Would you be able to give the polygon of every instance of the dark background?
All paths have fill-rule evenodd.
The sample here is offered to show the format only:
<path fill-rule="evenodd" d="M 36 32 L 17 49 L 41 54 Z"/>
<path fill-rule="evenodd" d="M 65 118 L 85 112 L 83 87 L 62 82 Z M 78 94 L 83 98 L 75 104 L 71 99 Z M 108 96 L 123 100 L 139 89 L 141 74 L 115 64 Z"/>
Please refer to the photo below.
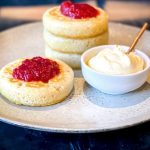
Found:
<path fill-rule="evenodd" d="M 62 2 L 63 1 L 65 0 L 0 0 L 0 6 L 23 6 L 34 5 L 38 5 L 53 4 L 58 4 Z M 85 1 L 86 0 L 71 0 L 75 2 Z"/>
<path fill-rule="evenodd" d="M 42 132 L 23 128 L 10 125 L 0 122 L 0 150 L 149 150 L 150 148 L 150 122 L 149 122 L 139 125 L 125 129 L 107 132 L 90 134 L 64 134 L 54 133 Z"/>

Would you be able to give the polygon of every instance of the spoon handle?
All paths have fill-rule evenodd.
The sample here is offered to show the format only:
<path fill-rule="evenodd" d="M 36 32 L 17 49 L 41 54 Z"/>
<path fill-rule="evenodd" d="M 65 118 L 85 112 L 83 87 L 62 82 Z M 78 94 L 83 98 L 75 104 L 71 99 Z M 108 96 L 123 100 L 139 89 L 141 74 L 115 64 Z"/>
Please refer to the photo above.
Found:
<path fill-rule="evenodd" d="M 144 23 L 144 25 L 143 26 L 134 40 L 128 51 L 125 53 L 130 54 L 128 53 L 132 52 L 138 41 L 148 26 L 148 23 Z"/>

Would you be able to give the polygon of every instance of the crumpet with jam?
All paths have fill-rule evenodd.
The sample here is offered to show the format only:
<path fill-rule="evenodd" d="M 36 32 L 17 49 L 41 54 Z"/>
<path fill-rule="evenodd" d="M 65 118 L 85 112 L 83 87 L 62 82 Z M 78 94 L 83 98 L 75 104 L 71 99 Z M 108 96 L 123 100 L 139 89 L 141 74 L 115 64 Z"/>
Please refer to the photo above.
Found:
<path fill-rule="evenodd" d="M 61 61 L 57 60 L 39 57 L 32 57 L 34 58 L 23 59 L 19 59 L 3 67 L 0 71 L 0 93 L 10 101 L 16 104 L 22 105 L 33 106 L 45 106 L 54 104 L 62 101 L 68 96 L 71 91 L 73 87 L 74 74 L 72 70 L 68 65 Z"/>
<path fill-rule="evenodd" d="M 51 33 L 55 35 L 64 37 L 73 38 L 87 38 L 96 36 L 105 32 L 108 31 L 108 16 L 106 12 L 100 8 L 96 7 L 93 7 L 87 4 L 73 3 L 69 1 L 68 1 L 61 3 L 61 6 L 54 7 L 49 9 L 44 13 L 43 18 L 43 22 L 44 28 L 48 30 Z"/>

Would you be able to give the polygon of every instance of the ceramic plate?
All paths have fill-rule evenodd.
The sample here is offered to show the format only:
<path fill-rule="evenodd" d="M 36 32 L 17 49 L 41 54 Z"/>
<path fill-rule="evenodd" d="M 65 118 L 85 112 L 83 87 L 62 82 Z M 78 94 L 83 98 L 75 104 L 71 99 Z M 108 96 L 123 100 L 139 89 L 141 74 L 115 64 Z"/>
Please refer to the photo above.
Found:
<path fill-rule="evenodd" d="M 58 104 L 52 106 L 42 107 L 33 107 L 19 106 L 11 103 L 6 99 L 0 95 L 0 120 L 6 122 L 17 125 L 36 129 L 41 130 L 55 132 L 66 132 L 71 133 L 80 132 L 98 132 L 112 130 L 126 127 L 134 125 L 140 123 L 144 122 L 150 119 L 150 85 L 147 83 L 137 90 L 123 95 L 113 96 L 102 93 L 88 85 L 83 78 L 80 71 L 75 71 L 75 77 L 74 88 L 72 92 L 68 98 L 64 101 Z M 43 28 L 41 23 L 34 23 L 25 25 L 5 31 L 0 34 L 0 68 L 6 64 L 18 58 L 23 57 L 35 56 L 44 55 L 44 42 L 42 36 Z M 110 39 L 109 44 L 122 44 L 129 45 L 139 30 L 138 28 L 133 27 L 121 24 L 113 23 L 109 24 Z M 137 46 L 140 49 L 150 55 L 150 46 L 149 42 L 150 32 L 146 31 Z"/>

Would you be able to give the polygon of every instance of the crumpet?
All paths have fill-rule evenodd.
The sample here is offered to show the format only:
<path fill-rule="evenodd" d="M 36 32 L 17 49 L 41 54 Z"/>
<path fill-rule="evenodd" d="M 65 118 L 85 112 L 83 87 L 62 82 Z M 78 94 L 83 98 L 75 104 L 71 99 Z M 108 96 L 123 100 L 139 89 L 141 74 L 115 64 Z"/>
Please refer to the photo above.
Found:
<path fill-rule="evenodd" d="M 53 50 L 47 45 L 45 47 L 45 56 L 49 58 L 53 58 L 62 60 L 63 61 L 73 68 L 74 69 L 79 69 L 80 67 L 80 63 L 81 55 L 79 54 L 74 54 L 64 53 Z"/>
<path fill-rule="evenodd" d="M 82 19 L 73 19 L 69 17 L 62 15 L 60 11 L 60 7 L 58 6 L 59 7 L 54 7 L 49 9 L 44 13 L 43 18 L 43 22 L 44 28 L 53 34 L 56 34 L 54 35 L 70 38 L 87 38 L 97 36 L 101 34 L 102 34 L 108 30 L 108 18 L 107 13 L 103 10 L 99 8 L 95 7 L 95 9 L 97 9 L 99 13 L 100 14 L 95 17 Z"/>
<path fill-rule="evenodd" d="M 59 52 L 61 52 L 71 54 L 81 54 L 86 50 L 92 47 L 94 47 L 100 45 L 104 45 L 108 43 L 108 32 L 106 32 L 102 34 L 95 37 L 82 39 L 75 39 L 67 38 L 56 36 L 52 34 L 46 30 L 44 30 L 44 39 L 47 44 L 50 48 Z"/>
<path fill-rule="evenodd" d="M 14 79 L 12 75 L 14 68 L 20 66 L 24 59 L 19 59 L 3 67 L 0 71 L 0 93 L 10 101 L 16 104 L 22 105 L 35 106 L 45 106 L 54 104 L 62 101 L 68 96 L 71 91 L 73 87 L 73 84 L 74 74 L 72 70 L 68 65 L 63 62 L 58 60 L 53 60 L 58 63 L 60 71 L 60 73 L 59 74 L 55 76 L 46 83 L 40 81 L 36 81 L 28 82 L 22 80 Z"/>

